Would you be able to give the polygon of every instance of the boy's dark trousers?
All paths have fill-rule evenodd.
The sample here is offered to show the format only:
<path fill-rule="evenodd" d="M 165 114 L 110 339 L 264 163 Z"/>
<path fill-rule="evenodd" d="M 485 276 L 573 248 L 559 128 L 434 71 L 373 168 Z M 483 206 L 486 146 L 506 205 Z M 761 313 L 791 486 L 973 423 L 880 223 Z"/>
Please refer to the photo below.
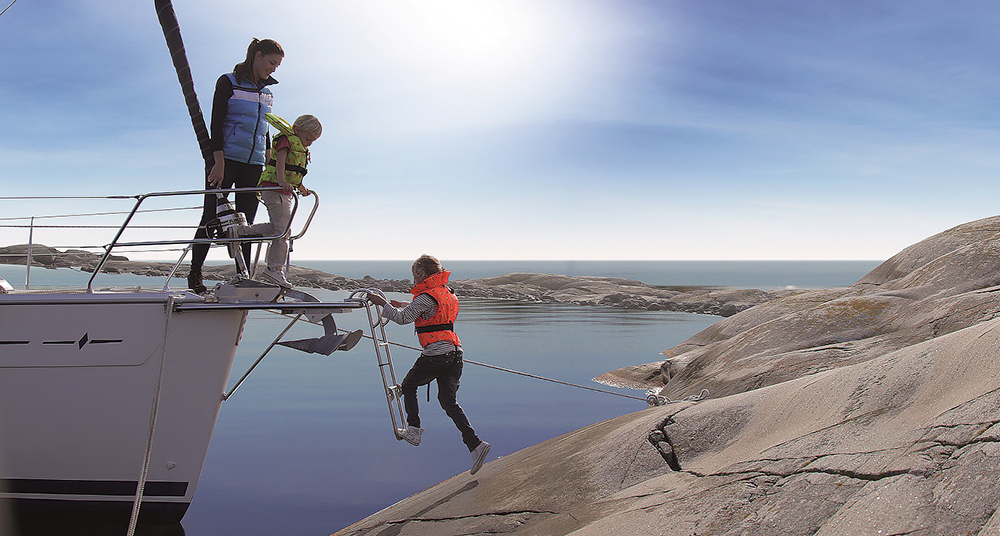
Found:
<path fill-rule="evenodd" d="M 438 386 L 438 399 L 441 406 L 462 434 L 463 441 L 471 452 L 481 441 L 476 434 L 463 410 L 457 402 L 457 393 L 463 368 L 462 352 L 457 350 L 446 354 L 431 356 L 421 354 L 407 374 L 401 384 L 401 388 L 408 425 L 419 428 L 420 422 L 417 398 L 417 388 L 436 379 Z"/>

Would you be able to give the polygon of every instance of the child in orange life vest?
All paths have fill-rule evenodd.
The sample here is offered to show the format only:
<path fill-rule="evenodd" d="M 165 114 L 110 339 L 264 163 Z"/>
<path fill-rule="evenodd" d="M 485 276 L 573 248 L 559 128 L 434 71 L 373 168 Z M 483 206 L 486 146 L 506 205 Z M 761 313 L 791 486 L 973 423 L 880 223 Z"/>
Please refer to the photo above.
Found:
<path fill-rule="evenodd" d="M 289 224 L 292 207 L 292 197 L 296 190 L 302 195 L 308 195 L 310 191 L 301 184 L 309 161 L 308 147 L 322 134 L 322 127 L 318 119 L 311 115 L 301 115 L 290 127 L 282 118 L 267 113 L 267 120 L 279 130 L 272 143 L 271 156 L 257 186 L 281 187 L 283 191 L 263 191 L 260 196 L 268 211 L 269 222 L 240 227 L 235 230 L 235 237 L 271 236 L 285 232 Z M 271 239 L 266 256 L 266 268 L 260 272 L 261 278 L 285 288 L 291 288 L 284 271 L 288 253 L 288 238 Z"/>
<path fill-rule="evenodd" d="M 463 354 L 460 340 L 453 329 L 460 305 L 453 292 L 446 285 L 451 272 L 444 271 L 438 259 L 424 254 L 412 264 L 414 287 L 410 290 L 415 299 L 409 303 L 393 300 L 387 305 L 384 297 L 371 293 L 366 295 L 373 304 L 383 307 L 382 316 L 399 324 L 415 323 L 417 335 L 423 351 L 400 385 L 406 413 L 407 427 L 397 431 L 397 439 L 404 439 L 415 446 L 419 445 L 423 430 L 420 426 L 416 391 L 418 387 L 437 379 L 439 402 L 446 413 L 453 421 L 462 434 L 462 439 L 472 454 L 473 464 L 470 474 L 475 474 L 482 467 L 491 446 L 477 436 L 466 415 L 457 402 L 457 392 L 463 368 Z"/>

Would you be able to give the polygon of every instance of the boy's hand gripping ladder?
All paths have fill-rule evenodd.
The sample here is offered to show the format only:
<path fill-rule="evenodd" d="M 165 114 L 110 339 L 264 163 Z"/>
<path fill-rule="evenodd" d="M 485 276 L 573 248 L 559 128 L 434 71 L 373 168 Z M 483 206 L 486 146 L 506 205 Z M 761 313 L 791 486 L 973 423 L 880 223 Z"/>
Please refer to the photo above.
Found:
<path fill-rule="evenodd" d="M 387 338 L 385 326 L 389 319 L 382 320 L 381 307 L 370 302 L 366 297 L 368 293 L 377 294 L 385 298 L 384 293 L 378 289 L 361 289 L 353 292 L 347 301 L 356 301 L 364 304 L 367 313 L 379 369 L 383 383 L 394 434 L 397 440 L 401 440 L 400 429 L 406 426 L 400 388 L 395 375 L 390 352 L 390 343 Z"/>

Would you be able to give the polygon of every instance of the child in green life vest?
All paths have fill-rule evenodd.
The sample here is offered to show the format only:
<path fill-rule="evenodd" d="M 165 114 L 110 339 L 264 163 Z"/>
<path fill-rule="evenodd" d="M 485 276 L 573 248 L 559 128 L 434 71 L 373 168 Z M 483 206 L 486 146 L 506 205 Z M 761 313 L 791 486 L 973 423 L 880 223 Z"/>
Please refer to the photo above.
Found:
<path fill-rule="evenodd" d="M 321 135 L 322 127 L 318 119 L 311 115 L 302 115 L 291 125 L 281 118 L 269 112 L 267 120 L 279 130 L 272 143 L 271 155 L 257 185 L 263 187 L 281 187 L 282 191 L 264 191 L 259 194 L 267 209 L 271 221 L 237 228 L 234 237 L 249 237 L 272 236 L 285 233 L 289 225 L 294 195 L 296 191 L 303 195 L 308 195 L 310 191 L 301 184 L 310 158 L 308 147 Z M 292 288 L 285 275 L 284 268 L 287 260 L 289 243 L 287 237 L 270 240 L 266 256 L 266 268 L 260 272 L 261 278 L 285 288 Z"/>

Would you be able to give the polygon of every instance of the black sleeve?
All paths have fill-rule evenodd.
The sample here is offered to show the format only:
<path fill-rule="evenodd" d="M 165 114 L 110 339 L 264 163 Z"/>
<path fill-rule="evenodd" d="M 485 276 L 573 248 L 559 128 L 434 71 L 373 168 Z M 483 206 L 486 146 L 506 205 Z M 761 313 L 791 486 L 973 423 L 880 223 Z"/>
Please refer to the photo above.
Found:
<path fill-rule="evenodd" d="M 213 152 L 223 150 L 223 133 L 224 121 L 228 111 L 228 103 L 233 94 L 233 86 L 228 76 L 222 74 L 217 82 L 213 98 L 212 113 L 210 129 L 211 140 L 210 147 Z"/>

